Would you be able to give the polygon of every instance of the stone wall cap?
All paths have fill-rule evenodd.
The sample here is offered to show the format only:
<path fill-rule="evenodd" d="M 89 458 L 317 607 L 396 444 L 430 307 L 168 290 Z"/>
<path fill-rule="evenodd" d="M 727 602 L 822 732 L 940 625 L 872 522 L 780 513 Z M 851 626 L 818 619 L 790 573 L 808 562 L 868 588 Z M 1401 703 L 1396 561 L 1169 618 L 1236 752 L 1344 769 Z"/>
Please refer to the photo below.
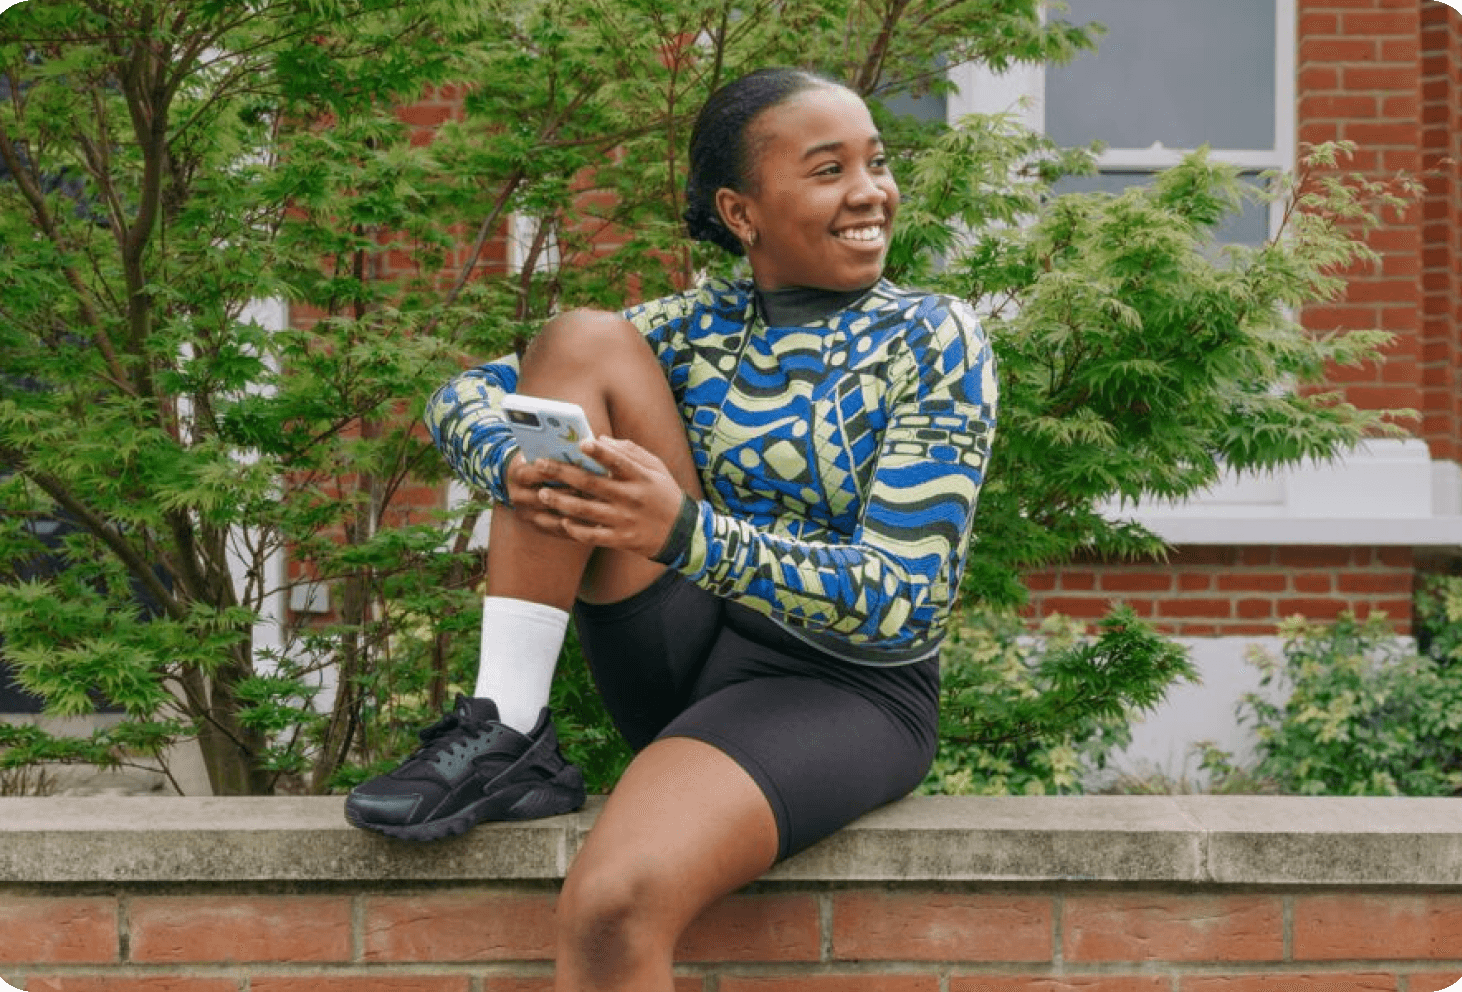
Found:
<path fill-rule="evenodd" d="M 773 868 L 766 880 L 805 881 L 1205 883 L 1296 886 L 1358 885 L 1462 886 L 1462 801 L 1444 798 L 1375 798 L 1228 796 L 1056 796 L 1052 797 L 914 797 L 877 810 L 812 848 Z M 428 845 L 395 841 L 352 828 L 343 820 L 343 797 L 89 797 L 0 799 L 0 883 L 23 884 L 98 882 L 171 884 L 216 881 L 472 882 L 533 879 L 559 881 L 603 803 L 597 796 L 577 814 L 524 823 L 487 824 L 456 838 Z"/>

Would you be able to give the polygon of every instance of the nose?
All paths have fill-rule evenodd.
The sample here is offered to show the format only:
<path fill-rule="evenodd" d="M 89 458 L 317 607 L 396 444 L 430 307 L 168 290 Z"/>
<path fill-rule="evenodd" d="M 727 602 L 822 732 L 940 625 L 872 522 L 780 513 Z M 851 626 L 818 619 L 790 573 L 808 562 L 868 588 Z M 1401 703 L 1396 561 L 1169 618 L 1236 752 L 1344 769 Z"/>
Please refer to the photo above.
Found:
<path fill-rule="evenodd" d="M 848 191 L 847 200 L 850 206 L 865 206 L 870 205 L 881 206 L 889 199 L 889 191 L 885 186 L 882 177 L 865 168 L 857 171 Z"/>

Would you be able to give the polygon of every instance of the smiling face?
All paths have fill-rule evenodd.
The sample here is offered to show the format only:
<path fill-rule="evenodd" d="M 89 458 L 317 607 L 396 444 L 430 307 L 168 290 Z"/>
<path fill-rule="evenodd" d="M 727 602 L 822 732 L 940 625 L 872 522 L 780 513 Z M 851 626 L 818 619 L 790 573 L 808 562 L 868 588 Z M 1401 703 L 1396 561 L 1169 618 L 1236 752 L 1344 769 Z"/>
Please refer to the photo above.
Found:
<path fill-rule="evenodd" d="M 755 242 L 747 252 L 757 286 L 765 290 L 794 286 L 848 291 L 871 285 L 881 276 L 899 198 L 898 189 L 888 167 L 879 134 L 865 105 L 857 95 L 841 87 L 821 86 L 802 91 L 756 116 L 748 134 L 752 175 L 745 194 L 726 188 L 717 191 L 717 204 L 727 225 L 745 244 L 754 230 Z"/>

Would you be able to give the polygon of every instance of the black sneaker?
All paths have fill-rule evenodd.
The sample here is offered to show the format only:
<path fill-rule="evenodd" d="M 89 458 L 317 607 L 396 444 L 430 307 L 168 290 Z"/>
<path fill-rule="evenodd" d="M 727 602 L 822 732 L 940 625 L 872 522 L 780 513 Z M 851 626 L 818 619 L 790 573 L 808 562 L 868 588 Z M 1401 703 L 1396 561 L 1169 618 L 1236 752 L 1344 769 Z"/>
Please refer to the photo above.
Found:
<path fill-rule="evenodd" d="M 585 794 L 581 771 L 564 760 L 546 707 L 528 736 L 499 722 L 496 704 L 491 700 L 458 696 L 453 709 L 434 725 L 420 732 L 421 746 L 396 769 L 356 786 L 345 802 L 345 816 L 352 825 L 405 840 L 430 841 L 456 835 L 485 820 L 526 820 L 572 812 L 584 804 Z"/>

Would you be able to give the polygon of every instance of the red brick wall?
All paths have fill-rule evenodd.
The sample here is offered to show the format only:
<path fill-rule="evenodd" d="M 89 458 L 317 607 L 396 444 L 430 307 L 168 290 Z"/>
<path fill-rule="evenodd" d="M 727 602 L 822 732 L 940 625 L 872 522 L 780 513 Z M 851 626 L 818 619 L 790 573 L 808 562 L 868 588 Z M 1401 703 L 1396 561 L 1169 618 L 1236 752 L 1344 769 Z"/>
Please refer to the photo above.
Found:
<path fill-rule="evenodd" d="M 1299 48 L 1297 62 L 1298 136 L 1302 146 L 1337 140 L 1355 141 L 1359 149 L 1345 167 L 1377 179 L 1389 178 L 1398 169 L 1418 174 L 1421 164 L 1421 51 L 1419 6 L 1416 0 L 1299 0 Z M 1397 335 L 1384 364 L 1332 369 L 1330 378 L 1356 405 L 1367 408 L 1421 408 L 1421 205 L 1416 205 L 1404 218 L 1391 216 L 1368 236 L 1369 245 L 1382 256 L 1379 264 L 1351 270 L 1344 295 L 1333 303 L 1305 308 L 1302 320 L 1313 330 L 1381 328 Z"/>
<path fill-rule="evenodd" d="M 1343 139 L 1357 143 L 1357 155 L 1345 165 L 1374 179 L 1387 179 L 1400 170 L 1425 180 L 1426 198 L 1403 217 L 1391 217 L 1368 237 L 1381 262 L 1351 271 L 1348 289 L 1339 301 L 1305 308 L 1303 323 L 1314 330 L 1381 328 L 1398 335 L 1385 364 L 1331 372 L 1352 402 L 1367 408 L 1402 407 L 1419 410 L 1423 420 L 1411 425 L 1429 444 L 1435 459 L 1462 458 L 1462 337 L 1462 186 L 1462 15 L 1435 0 L 1299 0 L 1298 139 L 1310 144 Z"/>
<path fill-rule="evenodd" d="M 455 247 L 446 254 L 443 267 L 434 277 L 439 291 L 446 292 L 456 283 L 464 267 L 472 263 L 474 276 L 503 274 L 507 264 L 507 226 L 505 220 L 488 236 L 474 262 L 471 252 L 478 232 L 466 223 L 453 228 L 458 239 Z M 397 118 L 410 129 L 410 143 L 420 147 L 431 143 L 438 127 L 451 120 L 461 120 L 464 91 L 459 87 L 445 86 L 426 92 L 417 102 L 397 109 Z M 382 513 L 380 524 L 389 528 L 433 519 L 446 505 L 446 487 L 428 485 L 409 479 L 394 493 Z M 386 250 L 369 259 L 368 279 L 396 279 L 407 284 L 426 275 L 416 255 L 406 246 Z M 289 306 L 289 323 L 292 328 L 307 329 L 328 316 L 322 308 L 295 302 Z M 287 565 L 288 577 L 293 582 L 307 577 L 303 564 L 292 556 Z M 347 437 L 358 436 L 360 428 L 358 422 L 340 432 Z M 323 485 L 327 493 L 336 497 L 344 495 L 332 483 Z M 358 486 L 359 479 L 347 476 L 339 481 L 346 487 Z M 296 614 L 296 619 L 321 619 L 315 614 Z M 390 235 L 384 231 L 377 240 L 384 246 Z M 416 430 L 424 437 L 426 428 L 418 423 Z M 484 361 L 495 356 L 482 356 Z"/>
<path fill-rule="evenodd" d="M 1082 619 L 1102 617 L 1115 602 L 1125 602 L 1160 631 L 1179 636 L 1273 635 L 1280 620 L 1298 613 L 1314 620 L 1333 619 L 1346 609 L 1362 619 L 1374 612 L 1386 612 L 1401 633 L 1410 633 L 1412 589 L 1416 571 L 1410 548 L 1334 547 L 1191 547 L 1176 549 L 1166 562 L 1097 563 L 1079 562 L 1030 574 L 1026 583 L 1031 592 L 1028 612 L 1035 617 L 1058 613 Z"/>
<path fill-rule="evenodd" d="M 1422 69 L 1422 160 L 1427 171 L 1423 231 L 1421 376 L 1423 399 L 1422 434 L 1428 441 L 1435 459 L 1462 459 L 1462 14 L 1433 0 L 1421 7 Z"/>
<path fill-rule="evenodd" d="M 679 946 L 677 992 L 1377 992 L 1437 992 L 1462 977 L 1462 894 L 1412 891 L 1116 888 L 1075 884 L 1003 889 L 978 885 L 843 885 L 834 888 L 788 885 L 724 899 L 693 925 Z M 554 888 L 526 883 L 486 887 L 312 894 L 220 892 L 174 895 L 127 889 L 52 896 L 0 894 L 0 977 L 30 992 L 550 992 Z"/>

